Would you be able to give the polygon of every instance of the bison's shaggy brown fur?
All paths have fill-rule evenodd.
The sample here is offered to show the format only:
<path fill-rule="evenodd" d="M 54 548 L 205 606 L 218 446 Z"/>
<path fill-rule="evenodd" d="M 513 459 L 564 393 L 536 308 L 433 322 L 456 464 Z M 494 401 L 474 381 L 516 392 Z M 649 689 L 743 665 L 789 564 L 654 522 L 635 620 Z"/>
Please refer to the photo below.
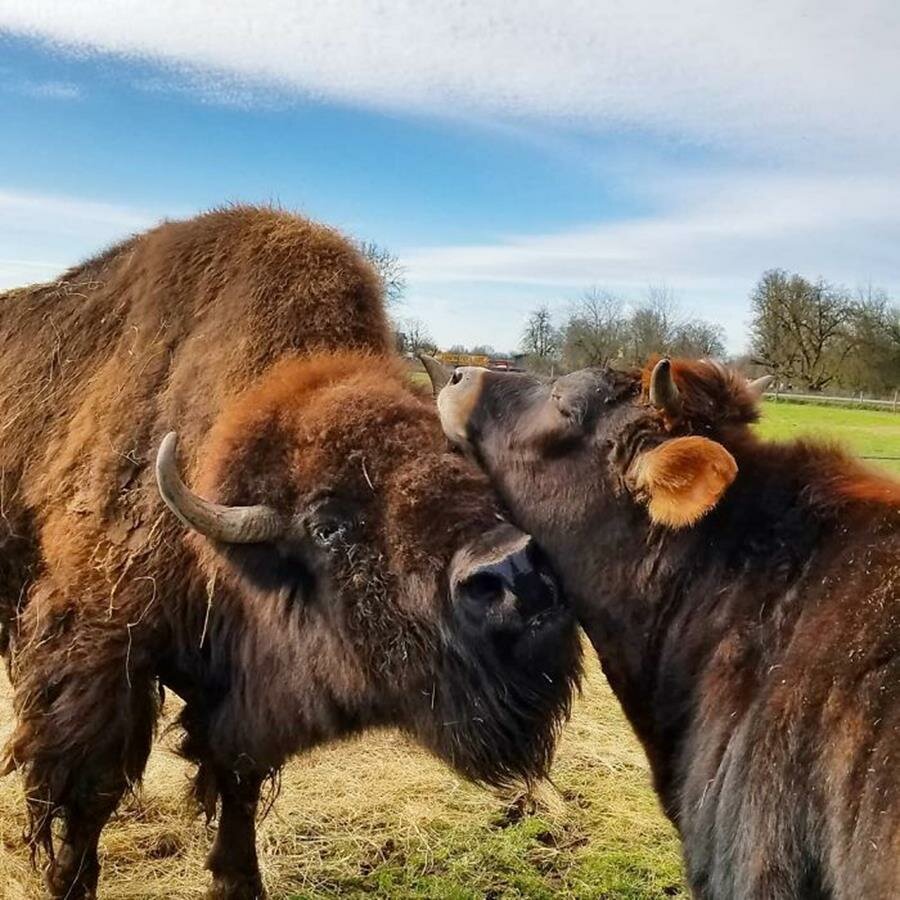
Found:
<path fill-rule="evenodd" d="M 375 724 L 399 723 L 470 777 L 493 781 L 546 768 L 577 657 L 569 618 L 562 612 L 501 653 L 478 620 L 461 622 L 444 598 L 462 561 L 478 560 L 485 534 L 494 534 L 488 556 L 504 541 L 520 542 L 477 469 L 447 454 L 431 403 L 410 388 L 402 366 L 390 356 L 391 338 L 376 274 L 337 232 L 269 209 L 235 208 L 160 227 L 120 245 L 49 283 L 0 296 L 0 618 L 19 720 L 8 749 L 9 763 L 24 773 L 35 847 L 54 853 L 51 823 L 60 818 L 64 831 L 47 879 L 54 895 L 73 897 L 91 894 L 97 879 L 96 837 L 126 787 L 140 778 L 153 734 L 162 685 L 185 698 L 183 752 L 199 764 L 195 793 L 211 814 L 220 803 L 222 822 L 210 861 L 217 896 L 254 897 L 261 890 L 253 845 L 253 820 L 260 784 L 292 751 Z M 163 434 L 177 426 L 191 484 L 223 504 L 266 504 L 300 525 L 284 539 L 265 544 L 221 545 L 185 533 L 159 500 L 150 464 Z"/>

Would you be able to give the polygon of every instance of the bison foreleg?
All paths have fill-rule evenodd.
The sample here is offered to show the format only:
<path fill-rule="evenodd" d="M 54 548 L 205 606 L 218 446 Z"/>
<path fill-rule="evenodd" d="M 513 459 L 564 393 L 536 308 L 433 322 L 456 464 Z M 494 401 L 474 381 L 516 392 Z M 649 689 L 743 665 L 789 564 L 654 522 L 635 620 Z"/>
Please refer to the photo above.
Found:
<path fill-rule="evenodd" d="M 45 880 L 49 894 L 53 898 L 65 898 L 69 900 L 81 900 L 95 897 L 100 868 L 97 847 L 101 831 L 120 800 L 125 787 L 123 783 L 119 788 L 100 793 L 88 804 L 68 809 L 64 815 L 65 821 L 61 842 L 46 871 Z"/>
<path fill-rule="evenodd" d="M 149 753 L 159 707 L 159 697 L 149 664 L 152 655 L 143 640 L 131 642 L 131 632 L 104 617 L 93 620 L 65 615 L 60 620 L 45 613 L 36 620 L 19 643 L 15 660 L 15 706 L 18 722 L 7 749 L 11 763 L 22 773 L 29 816 L 29 836 L 34 855 L 44 853 L 48 859 L 46 879 L 51 896 L 74 900 L 95 896 L 98 875 L 97 842 L 102 829 L 128 787 L 140 779 Z"/>
<path fill-rule="evenodd" d="M 218 830 L 215 841 L 207 860 L 207 868 L 213 873 L 213 883 L 207 896 L 211 900 L 258 900 L 265 896 L 257 860 L 255 823 L 263 777 L 259 775 L 216 771 L 216 780 L 221 802 Z"/>

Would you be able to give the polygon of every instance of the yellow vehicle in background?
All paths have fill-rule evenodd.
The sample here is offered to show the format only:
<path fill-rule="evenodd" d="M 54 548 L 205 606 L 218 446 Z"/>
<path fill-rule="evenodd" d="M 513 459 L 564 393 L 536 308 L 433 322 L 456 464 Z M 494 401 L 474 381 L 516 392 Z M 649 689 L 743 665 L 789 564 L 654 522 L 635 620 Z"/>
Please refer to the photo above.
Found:
<path fill-rule="evenodd" d="M 520 358 L 504 356 L 491 357 L 486 355 L 443 351 L 434 353 L 435 358 L 445 365 L 451 368 L 462 366 L 471 366 L 482 367 L 498 371 L 506 371 L 515 372 L 522 371 Z"/>
<path fill-rule="evenodd" d="M 463 353 L 447 352 L 438 352 L 435 355 L 438 360 L 445 365 L 451 367 L 468 366 L 483 367 L 487 368 L 490 358 L 486 355 L 480 355 Z"/>

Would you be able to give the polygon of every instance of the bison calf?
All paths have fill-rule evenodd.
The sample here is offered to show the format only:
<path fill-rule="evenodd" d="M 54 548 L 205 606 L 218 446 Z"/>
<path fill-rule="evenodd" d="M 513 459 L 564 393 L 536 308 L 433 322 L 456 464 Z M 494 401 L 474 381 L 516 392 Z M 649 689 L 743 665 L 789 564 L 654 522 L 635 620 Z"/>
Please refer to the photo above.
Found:
<path fill-rule="evenodd" d="M 748 384 L 739 375 L 711 362 L 661 360 L 641 373 L 591 369 L 550 381 L 462 368 L 450 377 L 437 399 L 447 434 L 482 462 L 519 520 L 547 548 L 613 688 L 647 752 L 663 807 L 681 831 L 689 883 L 698 898 L 879 900 L 900 897 L 900 483 L 863 467 L 832 447 L 808 443 L 774 444 L 761 441 L 752 429 L 762 384 Z"/>
<path fill-rule="evenodd" d="M 0 298 L 0 470 L 4 486 L 0 541 L 0 618 L 18 718 L 7 756 L 24 777 L 33 847 L 48 854 L 47 884 L 53 897 L 92 897 L 98 880 L 97 839 L 125 790 L 140 778 L 151 744 L 163 686 L 184 698 L 182 753 L 198 765 L 194 792 L 209 815 L 219 812 L 219 829 L 208 861 L 215 897 L 250 898 L 262 895 L 253 822 L 261 785 L 295 752 L 373 726 L 398 725 L 469 778 L 492 783 L 545 772 L 578 666 L 575 629 L 548 567 L 529 537 L 503 519 L 503 509 L 476 467 L 449 453 L 431 402 L 411 389 L 403 366 L 393 358 L 379 281 L 348 242 L 326 228 L 271 210 L 238 208 L 161 226 L 69 271 L 53 283 L 12 291 Z"/>

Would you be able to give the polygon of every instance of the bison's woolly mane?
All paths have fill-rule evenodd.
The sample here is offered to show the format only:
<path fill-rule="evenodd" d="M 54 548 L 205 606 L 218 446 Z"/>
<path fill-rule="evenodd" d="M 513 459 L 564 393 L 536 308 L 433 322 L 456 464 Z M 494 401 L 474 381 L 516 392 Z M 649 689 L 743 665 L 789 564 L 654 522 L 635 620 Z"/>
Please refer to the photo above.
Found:
<path fill-rule="evenodd" d="M 0 294 L 0 472 L 3 478 L 4 514 L 0 522 L 0 546 L 19 535 L 44 532 L 50 559 L 69 573 L 82 566 L 85 544 L 93 541 L 112 553 L 107 568 L 119 576 L 125 555 L 140 549 L 162 508 L 154 489 L 149 465 L 162 434 L 178 425 L 182 452 L 193 458 L 200 440 L 225 404 L 282 355 L 339 349 L 382 354 L 393 351 L 378 275 L 337 232 L 275 210 L 235 207 L 183 222 L 171 222 L 116 246 L 50 283 Z M 25 582 L 20 577 L 0 583 L 0 607 L 15 609 Z M 42 510 L 34 523 L 32 510 Z"/>
<path fill-rule="evenodd" d="M 433 402 L 409 383 L 404 365 L 399 359 L 355 351 L 283 357 L 259 382 L 247 390 L 219 416 L 205 444 L 202 466 L 196 473 L 199 490 L 216 491 L 223 502 L 259 502 L 261 497 L 274 506 L 291 502 L 278 494 L 288 489 L 283 480 L 270 484 L 266 471 L 320 471 L 353 466 L 356 483 L 362 489 L 373 490 L 372 481 L 381 479 L 380 469 L 394 469 L 399 460 L 419 458 L 424 452 L 443 449 L 444 439 L 432 411 Z M 347 434 L 348 414 L 356 426 Z M 255 501 L 247 495 L 248 489 L 257 492 Z M 305 423 L 313 419 L 315 427 L 311 432 Z M 372 448 L 367 462 L 363 448 Z"/>

